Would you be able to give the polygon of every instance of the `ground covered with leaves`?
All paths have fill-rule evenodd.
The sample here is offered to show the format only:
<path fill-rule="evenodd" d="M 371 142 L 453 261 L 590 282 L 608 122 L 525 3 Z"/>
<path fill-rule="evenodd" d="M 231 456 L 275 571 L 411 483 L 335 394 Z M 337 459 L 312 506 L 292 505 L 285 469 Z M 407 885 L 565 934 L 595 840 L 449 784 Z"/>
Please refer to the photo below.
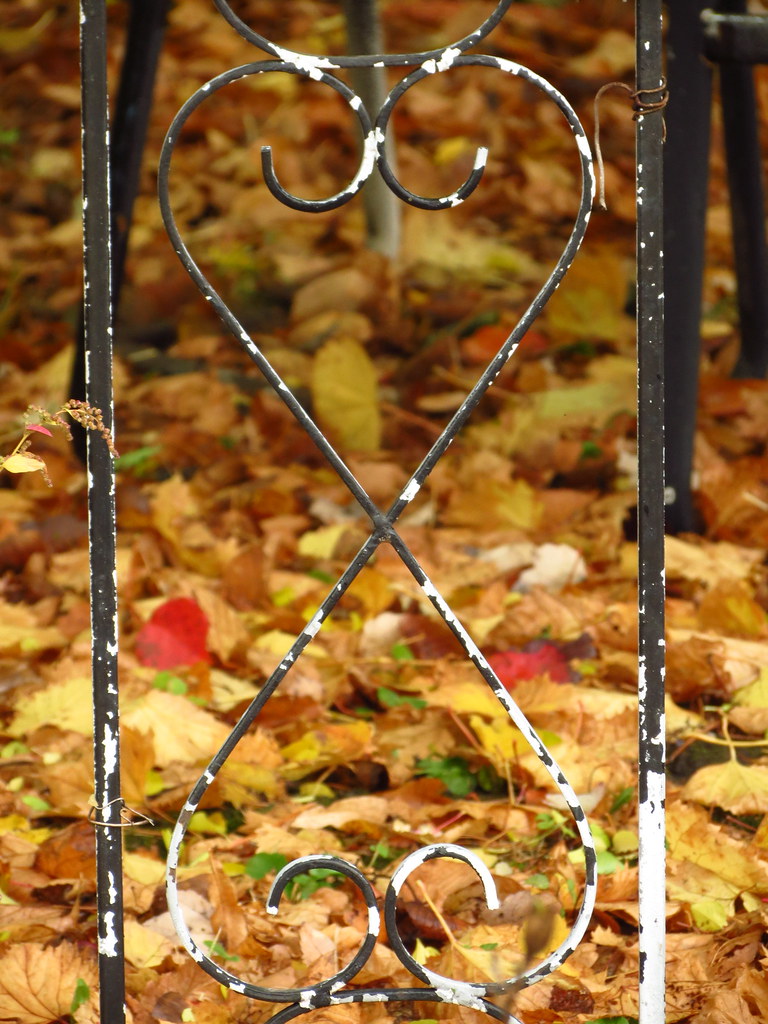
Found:
<path fill-rule="evenodd" d="M 179 947 L 164 904 L 164 856 L 173 823 L 196 779 L 370 532 L 364 514 L 191 286 L 163 234 L 152 185 L 159 145 L 174 111 L 205 79 L 256 56 L 202 0 L 179 0 L 171 14 L 121 310 L 116 368 L 123 791 L 131 824 L 124 832 L 128 1006 L 133 1021 L 262 1022 L 272 1011 L 218 986 Z M 476 874 L 459 861 L 432 860 L 414 875 L 400 897 L 399 928 L 414 957 L 438 973 L 474 981 L 501 980 L 561 942 L 582 896 L 584 854 L 543 769 L 398 559 L 384 544 L 290 672 L 217 777 L 192 825 L 178 874 L 190 931 L 220 964 L 247 981 L 274 987 L 305 986 L 330 976 L 355 954 L 368 920 L 358 894 L 337 876 L 316 869 L 294 879 L 275 918 L 264 901 L 276 869 L 302 854 L 335 853 L 362 868 L 380 897 L 400 860 L 431 841 L 470 846 L 493 872 L 503 909 L 488 912 Z M 174 159 L 172 196 L 185 239 L 270 359 L 322 425 L 374 500 L 386 508 L 541 285 L 564 243 L 578 203 L 578 160 L 560 114 L 531 88 L 465 68 L 408 92 L 395 118 L 399 176 L 418 193 L 447 195 L 468 175 L 478 143 L 491 146 L 486 180 L 465 206 L 440 214 L 404 209 L 402 255 L 392 262 L 366 248 L 361 204 L 311 218 L 277 204 L 261 180 L 259 146 L 270 142 L 281 181 L 299 196 L 333 194 L 355 173 L 355 141 L 342 105 L 319 86 L 290 76 L 264 75 L 199 109 Z M 597 909 L 585 940 L 559 972 L 515 996 L 514 1011 L 525 1023 L 631 1021 L 637 1016 L 636 609 L 633 269 L 633 129 L 625 93 L 606 95 L 601 120 L 609 212 L 596 215 L 572 272 L 400 523 L 402 534 L 584 799 L 601 853 Z M 696 476 L 703 534 L 668 539 L 668 1021 L 739 1024 L 768 1018 L 765 938 L 768 891 L 768 667 L 768 480 L 766 384 L 727 379 L 738 345 L 722 168 L 714 156 Z M 52 487 L 37 473 L 3 474 L 0 501 L 2 728 L 0 803 L 0 1019 L 31 1023 L 96 1020 L 96 948 L 85 475 L 66 439 L 36 432 L 32 450 L 45 459 Z M 67 398 L 80 291 L 79 128 L 76 10 L 35 0 L 13 0 L 1 36 L 0 188 L 6 229 L 0 242 L 3 454 L 13 451 L 28 404 L 58 409 Z M 630 6 L 586 0 L 556 7 L 516 4 L 486 49 L 529 65 L 563 89 L 591 132 L 593 95 L 608 80 L 632 81 L 633 48 Z M 306 52 L 340 51 L 345 39 L 336 3 L 250 1 L 240 7 L 264 34 Z M 390 0 L 384 6 L 392 49 L 426 48 L 466 34 L 487 13 L 488 3 Z M 461 1007 L 366 1004 L 314 1012 L 327 1022 L 470 1018 Z M 413 981 L 383 939 L 354 984 L 407 987 Z M 118 68 L 121 10 L 114 6 L 112 72 Z"/>

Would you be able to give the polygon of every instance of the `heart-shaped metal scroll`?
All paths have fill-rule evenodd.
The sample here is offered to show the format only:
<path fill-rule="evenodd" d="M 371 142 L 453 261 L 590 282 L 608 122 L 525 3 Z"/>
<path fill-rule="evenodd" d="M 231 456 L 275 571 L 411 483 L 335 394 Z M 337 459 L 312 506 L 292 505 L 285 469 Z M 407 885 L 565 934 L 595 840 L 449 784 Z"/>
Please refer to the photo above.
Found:
<path fill-rule="evenodd" d="M 464 53 L 496 25 L 512 0 L 503 0 L 475 33 L 445 49 L 423 53 L 341 58 L 312 57 L 280 48 L 246 27 L 223 0 L 215 0 L 216 6 L 241 35 L 277 58 L 248 64 L 223 73 L 204 85 L 184 104 L 171 125 L 162 150 L 159 172 L 159 197 L 166 230 L 183 265 L 198 288 L 341 479 L 371 521 L 371 533 L 200 777 L 179 816 L 169 847 L 167 879 L 168 905 L 182 942 L 202 968 L 227 987 L 259 1000 L 292 1003 L 271 1019 L 281 1023 L 319 1006 L 348 1002 L 408 1000 L 450 1002 L 477 1008 L 500 1020 L 515 1020 L 486 998 L 534 982 L 559 966 L 579 943 L 589 923 L 596 891 L 596 854 L 589 826 L 577 797 L 562 772 L 482 654 L 394 526 L 512 354 L 568 269 L 584 236 L 595 192 L 589 143 L 574 110 L 551 84 L 525 67 L 503 58 Z M 295 875 L 314 866 L 331 867 L 347 877 L 360 892 L 368 908 L 369 930 L 355 957 L 331 978 L 306 989 L 271 989 L 247 982 L 215 963 L 194 941 L 185 922 L 175 885 L 180 851 L 191 818 L 216 774 L 348 588 L 382 543 L 391 545 L 546 768 L 570 810 L 584 848 L 586 877 L 582 903 L 568 937 L 538 965 L 525 970 L 519 976 L 485 986 L 446 978 L 418 965 L 403 946 L 394 919 L 397 895 L 407 875 L 420 862 L 439 856 L 461 859 L 472 866 L 483 883 L 489 905 L 496 899 L 491 875 L 473 853 L 456 846 L 432 846 L 408 856 L 394 874 L 384 905 L 389 941 L 403 964 L 425 987 L 402 989 L 345 989 L 368 959 L 379 931 L 379 915 L 372 888 L 358 868 L 338 858 L 320 855 L 295 861 L 278 874 L 266 909 L 275 914 L 285 885 Z M 305 76 L 336 90 L 347 100 L 364 133 L 363 153 L 358 171 L 345 190 L 325 200 L 309 201 L 292 196 L 278 182 L 269 150 L 263 151 L 264 176 L 275 195 L 287 205 L 311 212 L 327 210 L 351 200 L 377 165 L 389 187 L 406 203 L 435 211 L 459 204 L 479 184 L 486 154 L 480 149 L 470 178 L 452 195 L 432 200 L 417 196 L 403 188 L 388 165 L 384 149 L 385 133 L 394 105 L 405 92 L 426 77 L 469 65 L 493 68 L 522 79 L 544 93 L 557 105 L 571 129 L 579 154 L 582 176 L 581 202 L 568 242 L 548 279 L 392 504 L 385 512 L 378 507 L 202 272 L 183 242 L 171 209 L 168 183 L 174 148 L 188 118 L 207 98 L 236 80 L 270 71 Z M 393 88 L 373 123 L 355 92 L 328 72 L 339 67 L 418 65 Z"/>

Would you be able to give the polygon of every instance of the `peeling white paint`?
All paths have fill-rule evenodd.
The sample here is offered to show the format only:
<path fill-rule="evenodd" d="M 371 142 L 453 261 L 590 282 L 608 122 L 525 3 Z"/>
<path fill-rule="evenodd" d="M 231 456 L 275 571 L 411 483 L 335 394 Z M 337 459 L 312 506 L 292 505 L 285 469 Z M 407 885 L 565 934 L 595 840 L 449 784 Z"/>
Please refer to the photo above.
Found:
<path fill-rule="evenodd" d="M 108 779 L 115 772 L 118 762 L 118 743 L 117 738 L 110 727 L 106 726 L 104 732 L 104 736 L 102 741 L 103 753 L 104 779 Z"/>
<path fill-rule="evenodd" d="M 380 915 L 376 905 L 368 906 L 368 928 L 370 933 L 374 935 L 378 935 L 380 927 Z"/>
<path fill-rule="evenodd" d="M 320 610 L 315 613 L 312 619 L 308 622 L 303 631 L 304 634 L 314 638 L 320 629 L 324 618 L 324 613 Z"/>
<path fill-rule="evenodd" d="M 112 911 L 107 911 L 104 915 L 103 922 L 105 930 L 105 934 L 98 937 L 98 952 L 100 956 L 105 956 L 111 958 L 118 956 L 118 936 L 115 930 L 115 913 Z"/>
<path fill-rule="evenodd" d="M 338 66 L 326 57 L 318 57 L 293 51 L 274 45 L 274 54 L 287 63 L 291 64 L 314 80 L 321 80 L 324 70 L 338 69 Z"/>
<path fill-rule="evenodd" d="M 408 484 L 401 494 L 400 499 L 401 501 L 410 502 L 416 495 L 420 489 L 420 483 L 414 477 Z"/>

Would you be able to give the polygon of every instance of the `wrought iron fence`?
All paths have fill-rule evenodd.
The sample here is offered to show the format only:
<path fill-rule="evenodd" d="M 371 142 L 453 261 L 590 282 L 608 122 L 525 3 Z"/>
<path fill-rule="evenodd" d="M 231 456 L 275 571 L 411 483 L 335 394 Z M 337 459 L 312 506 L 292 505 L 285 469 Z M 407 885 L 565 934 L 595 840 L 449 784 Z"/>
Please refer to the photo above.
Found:
<path fill-rule="evenodd" d="M 518 63 L 475 51 L 506 13 L 513 0 L 501 0 L 474 32 L 444 47 L 423 52 L 333 57 L 300 53 L 281 47 L 244 23 L 226 0 L 213 0 L 220 14 L 244 39 L 269 56 L 223 72 L 196 91 L 181 108 L 167 134 L 159 166 L 159 201 L 170 241 L 193 282 L 342 481 L 369 521 L 370 534 L 199 778 L 184 805 L 170 843 L 167 872 L 168 905 L 181 941 L 201 968 L 226 987 L 254 999 L 289 1005 L 270 1018 L 281 1023 L 322 1006 L 356 1002 L 431 1001 L 472 1007 L 500 1020 L 516 1020 L 504 1006 L 505 994 L 538 981 L 560 965 L 584 937 L 594 905 L 597 879 L 595 848 L 584 811 L 567 779 L 396 527 L 398 521 L 509 359 L 569 268 L 586 231 L 594 195 L 592 159 L 588 138 L 568 100 L 544 78 Z M 355 957 L 332 976 L 307 988 L 269 988 L 245 980 L 216 963 L 192 938 L 177 894 L 179 854 L 192 816 L 232 751 L 309 646 L 346 591 L 382 544 L 392 548 L 547 770 L 569 808 L 584 849 L 586 885 L 570 932 L 555 951 L 515 976 L 484 985 L 439 975 L 418 963 L 405 946 L 396 921 L 397 899 L 410 874 L 425 861 L 442 857 L 463 861 L 477 873 L 490 908 L 498 904 L 493 877 L 476 853 L 452 844 L 430 845 L 407 856 L 392 875 L 382 906 L 388 944 L 420 986 L 404 988 L 355 988 L 348 986 L 369 959 L 380 932 L 381 913 L 371 884 L 359 868 L 339 857 L 320 853 L 291 862 L 278 873 L 267 901 L 267 912 L 277 915 L 283 891 L 295 876 L 313 867 L 331 868 L 350 879 L 367 906 L 368 931 Z M 459 204 L 481 184 L 488 151 L 480 147 L 468 180 L 452 194 L 436 198 L 417 196 L 399 181 L 388 160 L 385 141 L 393 111 L 403 94 L 423 80 L 462 67 L 485 67 L 522 80 L 544 95 L 560 112 L 571 133 L 581 169 L 581 195 L 572 232 L 550 276 L 391 505 L 379 507 L 193 259 L 174 217 L 169 189 L 175 147 L 189 117 L 201 104 L 233 82 L 269 72 L 306 77 L 341 94 L 364 137 L 359 168 L 346 188 L 323 200 L 304 200 L 282 186 L 270 148 L 262 148 L 263 177 L 276 200 L 308 214 L 337 208 L 355 197 L 377 167 L 390 190 L 403 202 L 436 213 Z M 637 210 L 638 214 L 639 607 L 640 789 L 640 1000 L 642 1024 L 662 1022 L 664 1014 L 664 887 L 659 885 L 664 863 L 663 594 L 663 412 L 660 175 L 661 117 L 638 117 Z M 124 996 L 122 931 L 120 770 L 118 750 L 117 635 L 114 480 L 110 456 L 102 446 L 89 444 L 89 498 L 92 563 L 92 613 L 101 1020 L 122 1021 Z M 81 0 L 85 289 L 88 399 L 111 419 L 110 199 L 109 194 L 105 0 Z M 662 86 L 660 5 L 654 0 L 637 0 L 637 96 L 652 95 Z M 368 111 L 354 90 L 335 75 L 343 68 L 412 68 L 389 92 L 379 111 Z"/>

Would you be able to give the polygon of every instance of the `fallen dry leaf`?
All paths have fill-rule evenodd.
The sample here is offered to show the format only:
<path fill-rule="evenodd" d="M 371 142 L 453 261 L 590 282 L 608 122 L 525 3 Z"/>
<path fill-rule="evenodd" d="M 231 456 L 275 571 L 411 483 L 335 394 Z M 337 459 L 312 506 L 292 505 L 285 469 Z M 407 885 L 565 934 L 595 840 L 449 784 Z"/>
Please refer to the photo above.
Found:
<path fill-rule="evenodd" d="M 757 765 L 743 765 L 733 758 L 723 764 L 707 765 L 694 773 L 683 786 L 681 797 L 709 806 L 721 807 L 735 815 L 758 814 L 768 813 L 768 768 Z"/>
<path fill-rule="evenodd" d="M 374 451 L 380 446 L 382 426 L 378 396 L 378 387 L 376 370 L 363 345 L 351 338 L 339 338 L 327 342 L 317 353 L 314 360 L 311 386 L 314 408 L 321 425 L 347 450 Z"/>
<path fill-rule="evenodd" d="M 45 946 L 39 943 L 18 944 L 7 948 L 0 958 L 0 1017 L 18 1021 L 18 1024 L 49 1024 L 69 1015 L 78 983 L 81 978 L 92 992 L 91 999 L 95 990 L 97 973 L 95 959 L 66 942 L 56 946 Z"/>

